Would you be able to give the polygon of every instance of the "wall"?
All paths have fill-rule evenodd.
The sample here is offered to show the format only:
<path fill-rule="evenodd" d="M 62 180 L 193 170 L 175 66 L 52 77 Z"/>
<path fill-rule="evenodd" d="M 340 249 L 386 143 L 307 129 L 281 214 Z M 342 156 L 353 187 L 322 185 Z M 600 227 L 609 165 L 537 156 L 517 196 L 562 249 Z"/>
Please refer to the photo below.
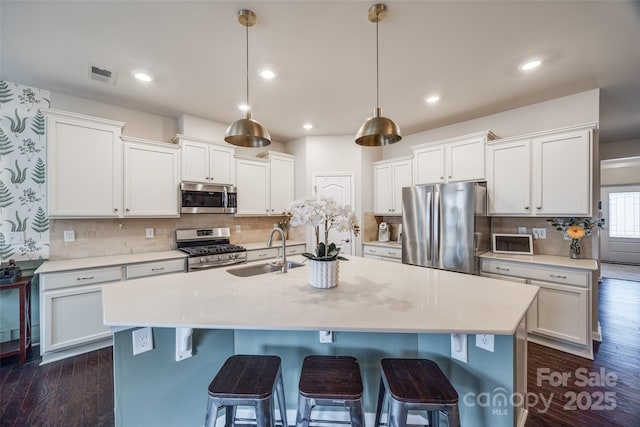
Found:
<path fill-rule="evenodd" d="M 0 260 L 5 263 L 11 258 L 18 261 L 25 260 L 44 259 L 48 258 L 49 224 L 46 215 L 46 190 L 45 179 L 46 157 L 46 133 L 45 120 L 39 108 L 49 106 L 50 92 L 0 80 L 0 212 L 2 219 L 0 223 Z M 20 241 L 11 240 L 10 232 L 20 233 Z"/>
<path fill-rule="evenodd" d="M 225 131 L 228 125 L 195 116 L 183 115 L 178 118 L 178 132 L 187 136 L 195 137 L 218 142 L 224 142 Z M 272 140 L 271 144 L 266 147 L 255 148 L 245 147 L 235 147 L 235 153 L 240 155 L 255 156 L 260 153 L 264 152 L 268 150 L 287 153 L 285 144 Z"/>
<path fill-rule="evenodd" d="M 601 143 L 600 148 L 600 160 L 624 158 L 629 157 L 640 156 L 640 137 L 638 139 Z"/>
<path fill-rule="evenodd" d="M 372 182 L 371 159 L 378 159 L 380 149 L 373 149 L 355 144 L 352 135 L 343 135 L 339 136 L 308 136 L 287 143 L 288 152 L 296 156 L 296 175 L 295 198 L 299 199 L 311 197 L 314 193 L 313 188 L 313 174 L 338 172 L 343 173 L 352 173 L 354 177 L 354 204 L 352 208 L 357 214 L 359 223 L 363 228 L 365 215 L 364 208 L 372 209 Z M 360 256 L 363 234 L 354 239 L 355 254 Z M 306 230 L 308 248 L 313 246 L 313 240 L 311 230 Z M 369 152 L 365 150 L 374 150 Z"/>
<path fill-rule="evenodd" d="M 599 121 L 599 89 L 579 93 L 491 115 L 405 136 L 400 142 L 383 148 L 383 155 L 385 159 L 411 155 L 411 146 L 459 136 L 485 130 L 491 130 L 500 138 L 520 135 L 534 132 Z"/>
<path fill-rule="evenodd" d="M 24 276 L 29 276 L 49 254 L 49 222 L 46 215 L 46 186 L 44 181 L 46 164 L 46 130 L 44 117 L 40 111 L 39 107 L 49 107 L 50 95 L 49 91 L 0 80 L 0 265 L 5 268 L 9 259 L 15 259 Z M 0 297 L 0 342 L 10 341 L 19 338 L 19 290 L 2 290 Z M 31 288 L 33 339 L 38 340 L 39 311 L 38 288 L 37 279 L 33 279 Z M 14 241 L 8 232 L 18 232 L 22 241 Z"/>
<path fill-rule="evenodd" d="M 100 102 L 56 92 L 51 92 L 51 108 L 108 119 L 125 122 L 122 134 L 128 136 L 136 137 L 158 141 L 167 142 L 171 140 L 178 131 L 178 123 L 175 118 L 167 117 L 149 113 L 125 107 Z"/>
<path fill-rule="evenodd" d="M 616 159 L 603 160 L 600 162 L 601 176 L 601 186 L 640 184 L 640 156 L 635 157 L 615 158 Z"/>

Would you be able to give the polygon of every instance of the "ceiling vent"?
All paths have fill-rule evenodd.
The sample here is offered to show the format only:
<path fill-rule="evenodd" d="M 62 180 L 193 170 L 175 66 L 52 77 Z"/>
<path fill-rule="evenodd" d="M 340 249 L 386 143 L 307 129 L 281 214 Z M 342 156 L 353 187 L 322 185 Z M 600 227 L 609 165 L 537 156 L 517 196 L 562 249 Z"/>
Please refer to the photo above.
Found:
<path fill-rule="evenodd" d="M 92 65 L 89 65 L 89 77 L 94 80 L 113 85 L 115 84 L 116 73 L 109 70 Z"/>

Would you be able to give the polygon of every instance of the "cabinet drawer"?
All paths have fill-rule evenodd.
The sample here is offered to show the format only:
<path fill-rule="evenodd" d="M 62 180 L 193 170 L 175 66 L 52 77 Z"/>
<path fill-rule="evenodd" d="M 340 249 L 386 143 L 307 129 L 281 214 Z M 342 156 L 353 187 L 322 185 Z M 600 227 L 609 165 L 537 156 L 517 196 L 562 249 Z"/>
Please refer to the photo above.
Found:
<path fill-rule="evenodd" d="M 274 248 L 247 251 L 247 261 L 252 261 L 266 259 L 277 258 L 279 254 L 279 249 L 274 247 Z"/>
<path fill-rule="evenodd" d="M 108 268 L 70 271 L 58 273 L 49 273 L 41 275 L 41 291 L 94 284 L 122 280 L 122 271 L 121 267 L 112 267 Z"/>
<path fill-rule="evenodd" d="M 300 254 L 304 252 L 305 252 L 306 246 L 304 245 L 296 245 L 294 246 L 286 247 L 286 254 L 289 255 L 293 255 Z"/>
<path fill-rule="evenodd" d="M 402 258 L 402 248 L 395 248 L 378 246 L 374 246 L 364 245 L 364 254 L 369 255 L 382 257 L 386 257 L 398 259 Z"/>
<path fill-rule="evenodd" d="M 178 272 L 185 272 L 185 259 L 176 259 L 174 260 L 170 260 L 162 261 L 131 265 L 127 265 L 125 268 L 125 275 L 126 279 L 131 279 L 141 277 Z"/>
<path fill-rule="evenodd" d="M 583 287 L 589 287 L 589 272 L 569 269 L 535 265 L 531 264 L 506 262 L 493 260 L 482 260 L 481 271 L 484 272 L 503 275 L 521 277 L 534 280 L 541 280 L 549 282 L 559 283 Z"/>

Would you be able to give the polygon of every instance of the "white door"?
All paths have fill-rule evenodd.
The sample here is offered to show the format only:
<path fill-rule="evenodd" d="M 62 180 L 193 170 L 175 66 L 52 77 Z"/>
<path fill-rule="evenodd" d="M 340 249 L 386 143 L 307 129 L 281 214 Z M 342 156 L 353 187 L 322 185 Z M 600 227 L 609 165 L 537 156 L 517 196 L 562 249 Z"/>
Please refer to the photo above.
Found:
<path fill-rule="evenodd" d="M 352 174 L 324 174 L 314 176 L 314 191 L 316 196 L 322 196 L 331 198 L 340 205 L 345 206 L 350 206 L 353 211 L 354 202 L 354 198 L 352 186 L 353 178 Z M 332 228 L 329 233 L 329 242 L 334 242 L 342 254 L 353 255 L 353 237 L 351 232 L 339 232 Z"/>
<path fill-rule="evenodd" d="M 601 257 L 603 261 L 640 264 L 640 186 L 622 186 L 602 187 L 601 192 L 602 209 L 605 220 L 601 235 Z"/>

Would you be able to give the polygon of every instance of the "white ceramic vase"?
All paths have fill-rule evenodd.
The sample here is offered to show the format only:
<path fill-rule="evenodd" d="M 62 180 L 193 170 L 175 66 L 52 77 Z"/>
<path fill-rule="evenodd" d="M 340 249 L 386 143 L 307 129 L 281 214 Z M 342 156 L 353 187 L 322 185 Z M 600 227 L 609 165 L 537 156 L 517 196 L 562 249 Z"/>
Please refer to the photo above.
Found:
<path fill-rule="evenodd" d="M 339 260 L 327 261 L 317 261 L 309 259 L 309 278 L 311 286 L 317 288 L 323 288 L 323 289 L 336 287 L 338 284 Z"/>

